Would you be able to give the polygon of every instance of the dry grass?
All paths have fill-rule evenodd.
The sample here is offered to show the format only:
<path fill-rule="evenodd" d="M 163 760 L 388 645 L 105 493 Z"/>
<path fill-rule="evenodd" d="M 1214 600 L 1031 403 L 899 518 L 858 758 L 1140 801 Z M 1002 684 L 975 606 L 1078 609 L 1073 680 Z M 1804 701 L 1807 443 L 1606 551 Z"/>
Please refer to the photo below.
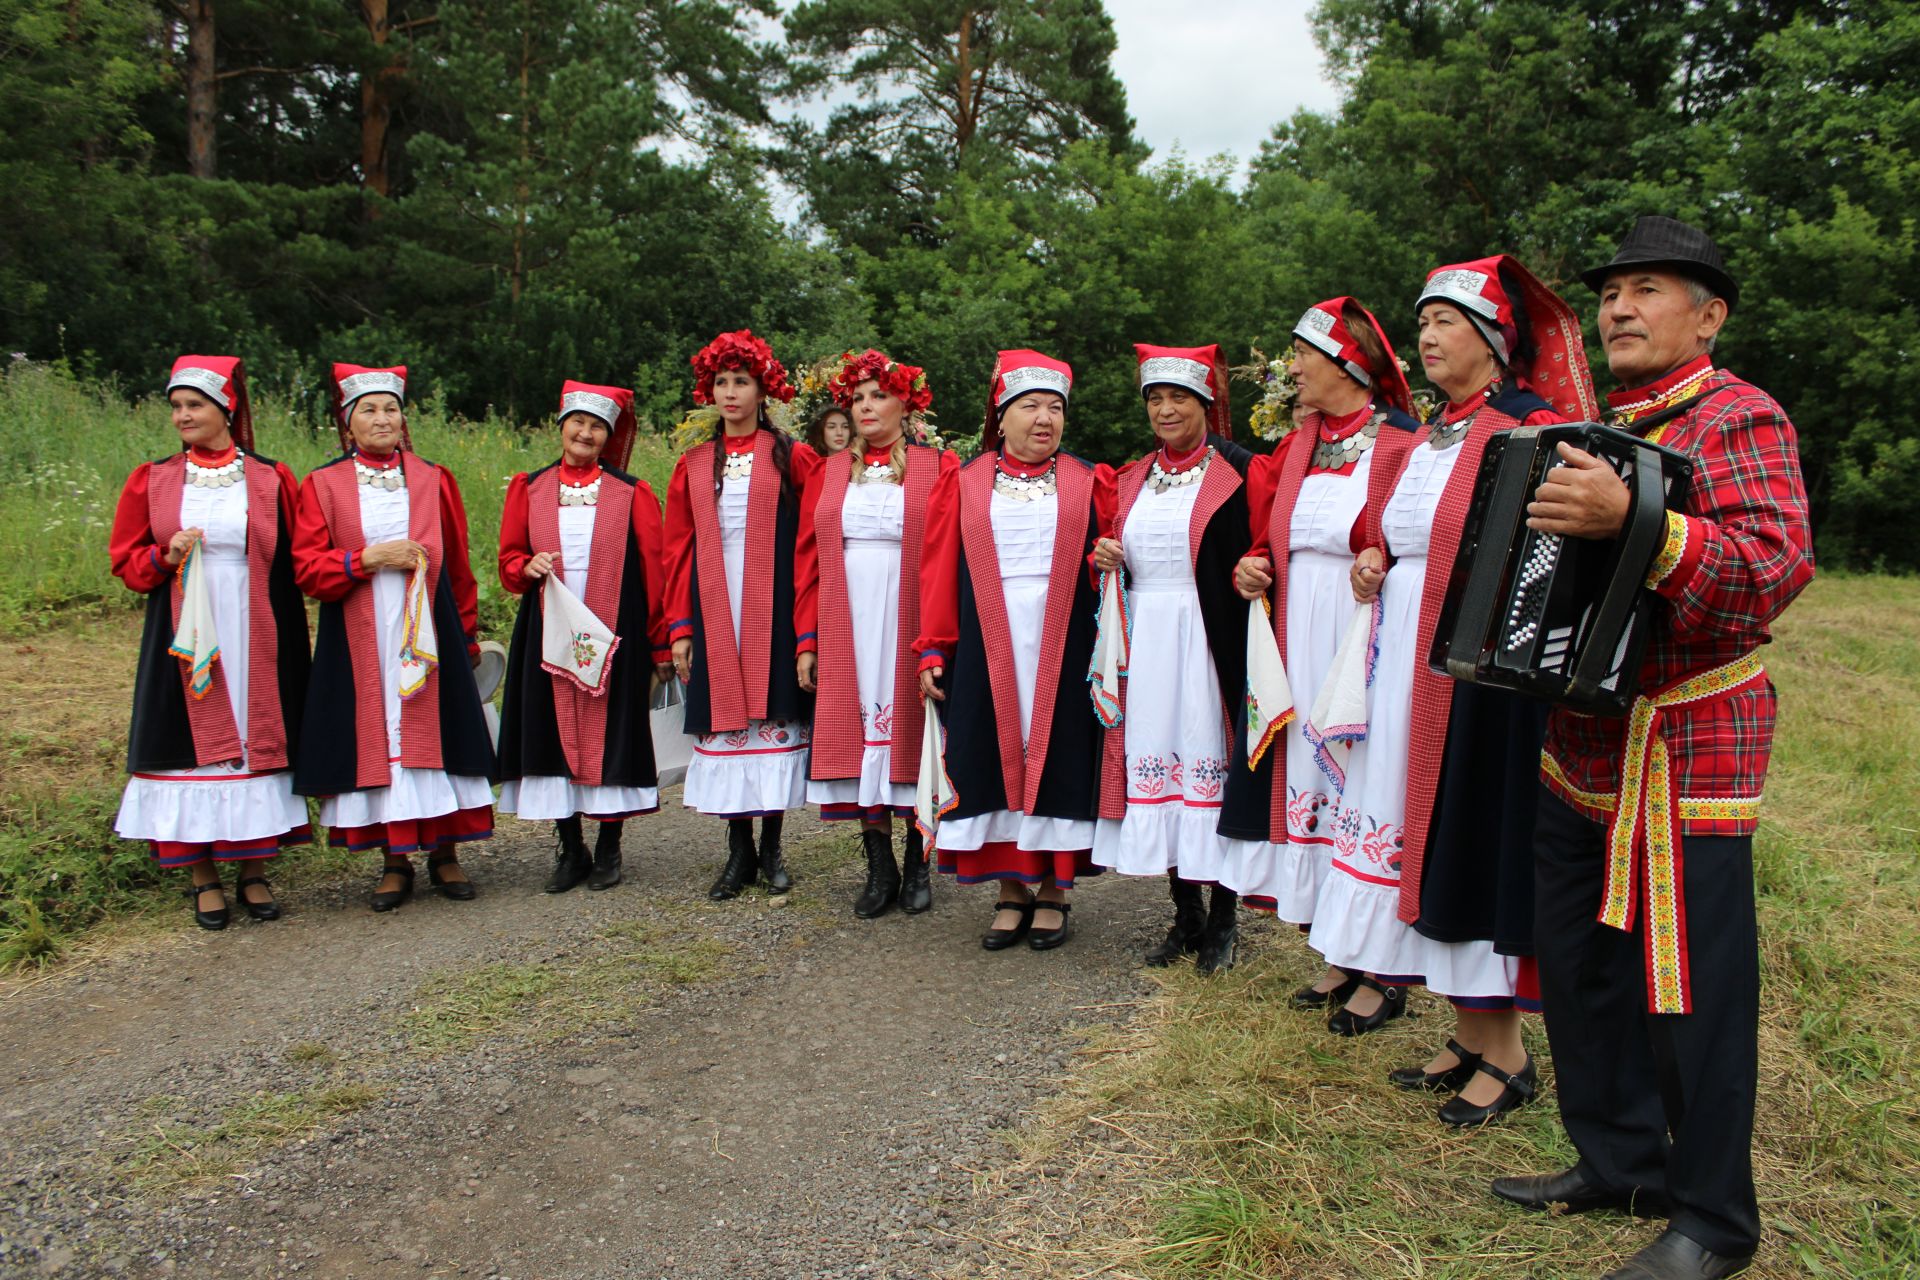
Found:
<path fill-rule="evenodd" d="M 1435 1099 L 1409 1096 L 1384 1083 L 1387 1069 L 1423 1058 L 1448 1027 L 1444 1005 L 1422 996 L 1413 1018 L 1357 1042 L 1333 1041 L 1315 1017 L 1288 1009 L 1285 996 L 1319 969 L 1303 945 L 1283 937 L 1223 980 L 1203 983 L 1188 968 L 1171 972 L 1131 1024 L 1093 1039 L 1068 1094 L 1016 1137 L 1016 1160 L 983 1180 L 982 1191 L 1003 1205 L 986 1231 L 992 1274 L 1072 1277 L 1546 1277 L 1599 1275 L 1649 1238 L 1655 1227 L 1611 1216 L 1549 1218 L 1511 1211 L 1485 1193 L 1492 1176 L 1565 1167 L 1573 1157 L 1551 1105 L 1531 1107 L 1489 1132 L 1456 1135 L 1431 1120 Z M 1913 1064 L 1920 1037 L 1920 806 L 1913 779 L 1920 741 L 1920 581 L 1846 577 L 1819 582 L 1787 615 L 1767 659 L 1783 696 L 1780 737 L 1756 859 L 1762 934 L 1761 1108 L 1754 1152 L 1767 1238 L 1753 1276 L 1897 1277 L 1920 1271 L 1920 1123 Z M 1537 1023 L 1528 1029 L 1551 1095 L 1551 1072 Z"/>
<path fill-rule="evenodd" d="M 186 1191 L 220 1186 L 260 1160 L 269 1150 L 316 1134 L 380 1098 L 380 1090 L 358 1082 L 331 1083 L 290 1093 L 257 1094 L 243 1101 L 222 1105 L 219 1119 L 196 1123 L 182 1118 L 183 1100 L 168 1095 L 148 1099 L 142 1108 L 146 1115 L 108 1144 L 118 1150 L 117 1170 L 135 1191 L 166 1200 Z"/>

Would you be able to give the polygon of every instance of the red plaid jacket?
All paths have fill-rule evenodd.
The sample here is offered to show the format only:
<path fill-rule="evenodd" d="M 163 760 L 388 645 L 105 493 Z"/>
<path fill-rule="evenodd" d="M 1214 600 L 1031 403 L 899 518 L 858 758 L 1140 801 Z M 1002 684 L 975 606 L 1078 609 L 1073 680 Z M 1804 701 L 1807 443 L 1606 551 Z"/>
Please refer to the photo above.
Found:
<path fill-rule="evenodd" d="M 1794 428 L 1779 404 L 1758 388 L 1712 366 L 1704 355 L 1653 385 L 1608 396 L 1630 430 L 1630 420 L 1703 390 L 1708 395 L 1681 418 L 1656 429 L 1655 439 L 1690 455 L 1695 467 L 1684 513 L 1669 513 L 1667 541 L 1647 579 L 1668 605 L 1643 667 L 1639 688 L 1649 694 L 1746 657 L 1770 640 L 1769 626 L 1812 578 L 1814 572 L 1807 509 Z M 1681 831 L 1699 835 L 1745 835 L 1754 831 L 1769 760 L 1776 710 L 1775 691 L 1767 680 L 1727 697 L 1671 707 L 1665 714 L 1665 733 L 1673 763 Z M 1617 805 L 1628 721 L 1587 716 L 1556 708 L 1549 721 L 1541 760 L 1547 788 L 1590 818 L 1606 822 Z"/>

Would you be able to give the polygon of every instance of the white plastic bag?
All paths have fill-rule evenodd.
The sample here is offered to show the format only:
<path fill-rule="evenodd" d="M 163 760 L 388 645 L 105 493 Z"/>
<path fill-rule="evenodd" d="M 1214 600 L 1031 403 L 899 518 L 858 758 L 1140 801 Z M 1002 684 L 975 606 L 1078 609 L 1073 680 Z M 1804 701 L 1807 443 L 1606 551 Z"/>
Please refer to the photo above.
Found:
<path fill-rule="evenodd" d="M 696 738 L 684 732 L 685 714 L 681 682 L 675 678 L 654 684 L 651 699 L 651 728 L 659 786 L 664 787 L 683 782 L 692 757 Z"/>

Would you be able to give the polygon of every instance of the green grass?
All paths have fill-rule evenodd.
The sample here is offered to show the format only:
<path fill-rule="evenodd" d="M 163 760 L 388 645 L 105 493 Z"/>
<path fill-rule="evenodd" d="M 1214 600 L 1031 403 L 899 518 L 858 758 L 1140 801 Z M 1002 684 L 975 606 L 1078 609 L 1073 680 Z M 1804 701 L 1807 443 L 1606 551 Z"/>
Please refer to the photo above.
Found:
<path fill-rule="evenodd" d="M 1549 1218 L 1512 1212 L 1486 1194 L 1486 1181 L 1503 1173 L 1563 1169 L 1573 1158 L 1554 1109 L 1544 1036 L 1531 1018 L 1528 1043 L 1548 1071 L 1547 1100 L 1480 1134 L 1453 1134 L 1430 1116 L 1439 1099 L 1402 1093 L 1385 1084 L 1386 1070 L 1424 1058 L 1447 1034 L 1446 1006 L 1422 994 L 1414 1017 L 1357 1041 L 1333 1041 L 1318 1018 L 1288 1009 L 1286 995 L 1320 969 L 1290 932 L 1271 930 L 1273 943 L 1219 981 L 1174 969 L 1133 1024 L 1096 1038 L 1068 1096 L 1017 1137 L 1019 1160 L 987 1183 L 1011 1203 L 994 1230 L 1059 1264 L 1021 1274 L 1130 1276 L 1165 1280 L 1225 1277 L 1567 1277 L 1600 1274 L 1649 1238 L 1655 1228 L 1613 1216 Z M 1920 580 L 1839 576 L 1819 580 L 1785 616 L 1765 657 L 1781 693 L 1781 719 L 1756 859 L 1762 951 L 1761 1100 L 1754 1154 L 1767 1240 L 1752 1276 L 1899 1277 L 1920 1273 L 1920 963 L 1920 650 Z"/>
<path fill-rule="evenodd" d="M 482 1041 L 506 1036 L 542 1042 L 598 1026 L 620 1025 L 656 1000 L 666 989 L 708 980 L 722 973 L 732 952 L 725 942 L 698 934 L 698 907 L 661 922 L 623 922 L 607 926 L 582 953 L 521 962 L 504 961 L 435 974 L 422 985 L 409 1012 L 400 1019 L 400 1029 L 410 1050 L 429 1057 L 464 1050 Z"/>
<path fill-rule="evenodd" d="M 125 478 L 138 464 L 177 450 L 164 399 L 155 394 L 131 403 L 111 389 L 82 384 L 56 366 L 17 362 L 0 371 L 0 470 L 11 478 L 0 489 L 0 683 L 16 695 L 0 725 L 0 970 L 56 962 L 91 926 L 183 907 L 171 894 L 179 877 L 158 872 L 143 844 L 119 840 L 110 829 L 120 795 L 141 597 L 124 589 L 109 571 L 107 536 Z M 506 422 L 456 420 L 429 402 L 410 411 L 410 429 L 419 452 L 449 467 L 462 486 L 470 521 L 472 563 L 480 592 L 482 634 L 505 642 L 517 603 L 498 584 L 496 560 L 500 507 L 510 477 L 558 455 L 554 428 L 525 432 Z M 270 400 L 254 404 L 257 446 L 302 476 L 339 451 L 331 425 L 305 422 Z M 280 860 L 292 886 L 333 875 L 358 861 L 321 845 Z M 630 466 L 663 497 L 673 460 L 663 437 L 638 439 Z"/>
<path fill-rule="evenodd" d="M 261 1093 L 224 1107 L 216 1121 L 194 1123 L 178 1118 L 184 1100 L 170 1096 L 151 1097 L 140 1108 L 145 1114 L 109 1145 L 119 1149 L 116 1170 L 136 1192 L 164 1199 L 191 1189 L 219 1183 L 246 1169 L 275 1147 L 313 1135 L 378 1100 L 382 1091 L 361 1082 L 332 1083 L 289 1093 Z"/>

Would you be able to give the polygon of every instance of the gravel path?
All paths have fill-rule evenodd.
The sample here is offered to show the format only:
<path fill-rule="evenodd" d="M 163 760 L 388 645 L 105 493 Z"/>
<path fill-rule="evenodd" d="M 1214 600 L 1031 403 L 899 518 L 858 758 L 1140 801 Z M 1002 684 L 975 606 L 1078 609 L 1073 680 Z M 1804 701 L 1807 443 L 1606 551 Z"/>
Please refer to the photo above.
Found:
<path fill-rule="evenodd" d="M 1004 1131 L 1059 1085 L 1079 1030 L 1122 1017 L 1146 989 L 1134 959 L 1165 927 L 1164 887 L 1107 875 L 1084 885 L 1075 902 L 1076 937 L 1060 952 L 987 954 L 976 945 L 992 892 L 939 881 L 931 914 L 858 922 L 848 906 L 861 878 L 852 833 L 795 814 L 787 837 L 798 885 L 789 900 L 707 904 L 703 893 L 722 857 L 723 827 L 679 810 L 676 788 L 667 813 L 628 824 L 626 885 L 606 893 L 541 894 L 551 836 L 508 820 L 499 839 L 468 859 L 482 896 L 464 905 L 425 895 L 386 917 L 364 907 L 372 879 L 289 896 L 284 920 L 208 934 L 185 928 L 46 981 L 0 990 L 0 1107 L 8 1148 L 0 1178 L 0 1274 L 363 1277 L 914 1277 L 960 1272 L 988 1246 L 968 1234 L 994 1207 L 974 1197 L 974 1174 L 1006 1160 Z"/>

